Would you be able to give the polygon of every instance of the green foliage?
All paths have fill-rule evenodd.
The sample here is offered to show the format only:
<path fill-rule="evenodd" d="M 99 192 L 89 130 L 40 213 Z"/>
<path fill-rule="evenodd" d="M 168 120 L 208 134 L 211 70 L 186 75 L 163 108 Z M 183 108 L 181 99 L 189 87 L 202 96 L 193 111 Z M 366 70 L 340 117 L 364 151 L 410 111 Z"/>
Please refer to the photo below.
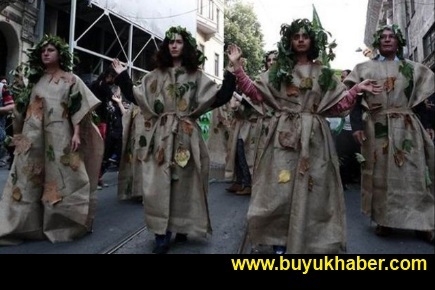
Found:
<path fill-rule="evenodd" d="M 263 41 L 264 36 L 261 30 L 261 26 L 253 9 L 253 5 L 244 3 L 240 0 L 235 0 L 231 1 L 226 1 L 227 6 L 225 11 L 224 40 L 226 46 L 232 43 L 236 44 L 243 50 L 243 57 L 248 60 L 245 67 L 246 73 L 252 78 L 256 76 L 262 70 L 264 58 Z M 225 67 L 227 64 L 229 60 L 225 59 Z"/>
<path fill-rule="evenodd" d="M 210 111 L 200 116 L 198 120 L 198 123 L 201 129 L 202 135 L 205 141 L 206 140 L 207 140 L 209 136 L 210 127 L 212 114 L 212 111 Z"/>

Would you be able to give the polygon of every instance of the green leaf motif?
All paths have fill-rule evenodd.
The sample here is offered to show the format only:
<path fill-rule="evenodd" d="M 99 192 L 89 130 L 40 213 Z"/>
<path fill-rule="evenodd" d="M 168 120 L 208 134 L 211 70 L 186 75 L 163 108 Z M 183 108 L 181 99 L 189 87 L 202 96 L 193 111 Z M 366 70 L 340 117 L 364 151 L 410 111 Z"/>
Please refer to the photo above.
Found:
<path fill-rule="evenodd" d="M 334 72 L 332 69 L 326 68 L 322 68 L 322 72 L 319 78 L 318 82 L 320 87 L 321 87 L 322 91 L 332 90 L 336 88 L 337 84 L 336 78 L 335 80 L 334 77 Z"/>
<path fill-rule="evenodd" d="M 375 138 L 380 138 L 387 137 L 388 135 L 388 126 L 378 122 L 376 123 L 375 124 Z"/>
<path fill-rule="evenodd" d="M 82 97 L 81 93 L 78 91 L 79 92 L 72 93 L 70 96 L 68 103 L 68 110 L 70 115 L 73 115 L 80 110 L 81 107 Z"/>
<path fill-rule="evenodd" d="M 52 145 L 49 145 L 47 151 L 46 150 L 47 157 L 49 161 L 55 161 L 55 156 L 54 149 Z"/>
<path fill-rule="evenodd" d="M 147 141 L 145 136 L 141 135 L 139 141 L 140 148 L 141 147 L 145 147 L 147 145 Z"/>
<path fill-rule="evenodd" d="M 414 86 L 413 78 L 414 74 L 414 70 L 413 66 L 405 61 L 402 61 L 400 66 L 399 67 L 399 71 L 408 81 L 408 85 L 404 91 L 407 98 L 409 100 L 411 96 Z"/>
<path fill-rule="evenodd" d="M 406 140 L 403 140 L 402 145 L 402 150 L 406 151 L 406 152 L 410 153 L 413 147 L 414 147 L 412 143 L 412 140 L 408 139 L 404 139 Z"/>
<path fill-rule="evenodd" d="M 154 109 L 157 114 L 160 114 L 164 112 L 164 104 L 159 100 L 155 100 L 154 105 Z"/>

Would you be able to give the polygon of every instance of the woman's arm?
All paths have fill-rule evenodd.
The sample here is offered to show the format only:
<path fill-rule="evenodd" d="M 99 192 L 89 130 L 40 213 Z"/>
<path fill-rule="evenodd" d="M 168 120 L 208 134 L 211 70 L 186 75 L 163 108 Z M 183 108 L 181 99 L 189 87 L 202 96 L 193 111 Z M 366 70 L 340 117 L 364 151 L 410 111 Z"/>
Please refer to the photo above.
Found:
<path fill-rule="evenodd" d="M 128 75 L 126 66 L 121 63 L 118 59 L 114 59 L 112 63 L 112 67 L 118 75 L 117 75 L 115 79 L 115 83 L 120 89 L 126 99 L 131 102 L 137 105 L 137 103 L 134 97 L 133 90 L 133 83 L 129 75 Z"/>
<path fill-rule="evenodd" d="M 327 114 L 332 116 L 337 115 L 344 111 L 351 110 L 355 106 L 359 93 L 363 92 L 368 92 L 375 95 L 381 93 L 383 90 L 382 86 L 371 80 L 366 80 L 354 85 L 351 89 L 347 91 L 344 97 L 336 104 L 328 110 Z"/>
<path fill-rule="evenodd" d="M 211 106 L 211 109 L 214 109 L 223 105 L 230 101 L 230 100 L 233 95 L 233 93 L 236 89 L 236 78 L 233 74 L 226 70 L 225 69 L 224 78 L 224 79 L 221 87 L 217 94 L 217 96 L 214 102 Z"/>

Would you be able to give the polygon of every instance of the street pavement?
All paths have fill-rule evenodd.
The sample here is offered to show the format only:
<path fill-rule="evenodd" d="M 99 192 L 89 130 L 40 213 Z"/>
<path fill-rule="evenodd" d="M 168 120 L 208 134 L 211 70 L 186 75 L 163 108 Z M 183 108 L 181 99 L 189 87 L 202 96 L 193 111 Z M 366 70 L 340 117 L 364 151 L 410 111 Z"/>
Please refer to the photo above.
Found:
<path fill-rule="evenodd" d="M 145 254 L 150 254 L 154 245 L 154 236 L 144 226 L 143 208 L 141 203 L 131 201 L 123 202 L 118 201 L 116 196 L 117 182 L 117 171 L 112 171 L 105 174 L 104 179 L 110 185 L 99 192 L 97 211 L 93 232 L 74 242 L 52 244 L 47 241 L 30 241 L 17 246 L 7 247 L 0 247 L 0 254 Z M 256 254 L 271 253 L 269 247 L 252 249 L 247 238 L 245 245 L 246 215 L 249 203 L 250 196 L 238 196 L 229 193 L 224 189 L 230 185 L 223 179 L 223 170 L 218 168 L 212 168 L 210 176 L 209 196 L 209 209 L 213 232 L 212 236 L 206 239 L 199 237 L 189 237 L 189 242 L 182 244 L 172 244 L 169 254 L 226 254 L 249 253 Z M 371 223 L 369 219 L 360 212 L 360 193 L 358 184 L 352 184 L 345 193 L 347 222 L 347 254 L 435 254 L 434 246 L 416 238 L 413 231 L 406 231 L 396 230 L 391 236 L 382 238 L 374 234 L 375 224 Z M 0 171 L 0 187 L 3 187 L 9 171 L 3 167 Z"/>

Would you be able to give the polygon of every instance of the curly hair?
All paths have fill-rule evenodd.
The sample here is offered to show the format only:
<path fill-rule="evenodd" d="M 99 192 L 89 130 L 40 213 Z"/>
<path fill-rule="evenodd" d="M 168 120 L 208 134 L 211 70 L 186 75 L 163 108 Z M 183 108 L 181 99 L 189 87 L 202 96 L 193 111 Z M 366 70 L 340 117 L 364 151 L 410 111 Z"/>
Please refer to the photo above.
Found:
<path fill-rule="evenodd" d="M 264 67 L 266 70 L 269 69 L 268 64 L 268 60 L 269 56 L 273 54 L 276 55 L 278 54 L 278 51 L 276 50 L 269 50 L 271 51 L 267 51 L 264 55 Z"/>
<path fill-rule="evenodd" d="M 190 73 L 197 71 L 200 66 L 204 63 L 206 59 L 203 53 L 197 48 L 197 44 L 191 33 L 184 28 L 179 26 L 175 26 L 168 29 L 165 34 L 165 37 L 158 50 L 155 56 L 155 60 L 158 68 L 162 70 L 166 70 L 168 68 L 173 66 L 173 62 L 172 57 L 170 54 L 169 47 L 170 42 L 174 39 L 175 35 L 178 34 L 182 36 L 184 44 L 182 55 L 182 66 Z"/>
<path fill-rule="evenodd" d="M 372 44 L 372 47 L 379 50 L 380 46 L 380 44 L 381 36 L 384 30 L 388 30 L 392 31 L 396 38 L 397 38 L 398 44 L 397 58 L 404 60 L 403 52 L 404 48 L 406 45 L 406 40 L 402 33 L 402 32 L 397 24 L 392 24 L 394 25 L 385 25 L 378 29 L 373 36 L 374 40 Z"/>
<path fill-rule="evenodd" d="M 279 88 L 283 81 L 287 84 L 292 83 L 292 71 L 296 63 L 296 56 L 292 47 L 292 36 L 297 33 L 302 29 L 307 33 L 311 41 L 311 44 L 307 54 L 309 60 L 313 61 L 319 57 L 320 53 L 325 53 L 328 61 L 332 60 L 336 57 L 332 49 L 336 47 L 335 41 L 328 43 L 328 37 L 329 33 L 322 28 L 314 25 L 307 19 L 296 19 L 290 25 L 282 23 L 280 32 L 281 38 L 280 42 L 278 44 L 278 55 L 269 75 L 269 79 L 275 88 Z M 329 50 L 327 54 L 325 49 Z"/>
<path fill-rule="evenodd" d="M 59 55 L 59 64 L 61 69 L 67 72 L 73 71 L 74 61 L 79 60 L 69 50 L 69 46 L 63 39 L 58 36 L 46 34 L 34 47 L 28 49 L 26 53 L 28 57 L 27 61 L 18 65 L 13 74 L 18 78 L 25 77 L 28 81 L 27 85 L 22 81 L 17 81 L 15 85 L 13 85 L 13 90 L 17 110 L 21 113 L 25 112 L 26 108 L 28 104 L 32 88 L 39 80 L 43 75 L 45 70 L 45 66 L 42 61 L 41 54 L 43 48 L 50 44 L 57 48 Z"/>

